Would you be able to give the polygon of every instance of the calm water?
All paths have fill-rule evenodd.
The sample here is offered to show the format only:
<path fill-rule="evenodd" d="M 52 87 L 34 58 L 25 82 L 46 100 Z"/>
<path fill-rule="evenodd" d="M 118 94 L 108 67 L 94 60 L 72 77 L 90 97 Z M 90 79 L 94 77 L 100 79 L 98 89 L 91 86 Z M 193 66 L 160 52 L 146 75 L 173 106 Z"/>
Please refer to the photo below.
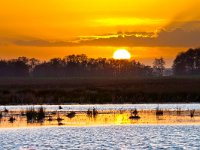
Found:
<path fill-rule="evenodd" d="M 159 125 L 155 126 L 151 125 L 139 126 L 129 125 L 131 126 L 111 126 L 89 127 L 47 127 L 20 129 L 0 129 L 0 149 L 3 150 L 11 149 L 14 150 L 23 150 L 27 149 L 46 150 L 50 149 L 54 150 L 79 149 L 92 149 L 90 150 L 99 149 L 138 149 L 181 149 L 199 149 L 200 143 L 200 126 L 181 126 Z"/>
<path fill-rule="evenodd" d="M 174 110 L 178 108 L 180 108 L 183 110 L 187 110 L 196 109 L 200 110 L 200 103 L 196 103 L 198 104 L 120 104 L 102 105 L 61 105 L 63 108 L 63 110 L 70 111 L 85 111 L 89 109 L 87 108 L 95 108 L 98 110 L 131 110 L 136 108 L 139 110 L 143 109 L 144 110 L 149 110 L 149 109 L 153 110 L 157 108 L 159 106 L 160 109 L 165 109 Z M 0 106 L 0 110 L 4 110 L 5 107 L 10 110 L 25 110 L 33 105 L 22 105 L 20 106 Z M 43 105 L 47 110 L 56 110 L 58 109 L 58 105 Z M 36 105 L 33 107 L 37 108 L 41 106 L 41 105 Z"/>

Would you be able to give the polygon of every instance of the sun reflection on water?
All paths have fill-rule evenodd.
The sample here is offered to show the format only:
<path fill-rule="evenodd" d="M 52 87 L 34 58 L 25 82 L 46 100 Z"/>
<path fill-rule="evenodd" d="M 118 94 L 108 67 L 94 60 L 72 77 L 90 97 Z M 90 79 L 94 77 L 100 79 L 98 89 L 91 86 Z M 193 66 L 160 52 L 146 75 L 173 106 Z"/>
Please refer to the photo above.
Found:
<path fill-rule="evenodd" d="M 198 111 L 195 112 L 195 117 L 191 119 L 190 113 L 189 111 L 185 111 L 181 112 L 181 115 L 177 115 L 177 111 L 164 111 L 164 112 L 163 116 L 156 116 L 156 112 L 152 110 L 146 110 L 144 111 L 138 111 L 139 118 L 136 118 L 132 117 L 131 119 L 131 112 L 128 111 L 124 112 L 118 112 L 120 111 L 115 112 L 111 111 L 112 112 L 103 112 L 105 111 L 100 112 L 95 116 L 88 116 L 86 112 L 77 112 L 75 116 L 73 117 L 67 117 L 68 112 L 63 111 L 58 113 L 60 118 L 59 122 L 57 118 L 58 114 L 53 114 L 50 120 L 47 116 L 44 121 L 45 122 L 31 123 L 27 123 L 26 116 L 20 116 L 19 113 L 15 112 L 10 112 L 12 113 L 10 116 L 14 116 L 16 120 L 14 122 L 10 122 L 9 120 L 10 118 L 9 115 L 4 115 L 4 117 L 0 119 L 0 128 L 24 127 L 39 126 L 56 126 L 60 125 L 65 126 L 92 126 L 113 125 L 122 125 L 137 124 L 135 125 L 144 124 L 200 124 L 200 112 Z M 14 115 L 12 114 L 17 114 L 19 115 Z"/>

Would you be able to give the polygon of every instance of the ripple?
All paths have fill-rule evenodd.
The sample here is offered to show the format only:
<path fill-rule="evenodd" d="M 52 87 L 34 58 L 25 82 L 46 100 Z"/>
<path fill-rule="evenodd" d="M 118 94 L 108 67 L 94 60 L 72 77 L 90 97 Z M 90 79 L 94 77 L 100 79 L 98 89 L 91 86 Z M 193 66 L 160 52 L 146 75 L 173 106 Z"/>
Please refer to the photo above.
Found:
<path fill-rule="evenodd" d="M 172 125 L 174 126 L 166 125 L 160 125 L 154 126 L 142 125 L 138 126 L 131 125 L 129 126 L 112 126 L 90 127 L 49 127 L 14 129 L 0 129 L 0 149 L 28 150 L 33 149 L 43 149 L 47 150 L 66 149 L 126 149 L 199 149 L 200 134 L 199 136 L 200 126 L 196 125 L 197 126 Z"/>

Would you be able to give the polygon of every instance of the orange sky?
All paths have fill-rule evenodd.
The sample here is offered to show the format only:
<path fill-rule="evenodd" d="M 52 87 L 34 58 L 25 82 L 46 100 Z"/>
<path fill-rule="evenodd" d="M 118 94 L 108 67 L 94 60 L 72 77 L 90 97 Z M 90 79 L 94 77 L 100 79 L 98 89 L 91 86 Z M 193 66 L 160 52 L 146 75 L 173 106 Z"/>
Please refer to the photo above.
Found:
<path fill-rule="evenodd" d="M 128 49 L 131 53 L 134 59 L 139 60 L 144 63 L 150 64 L 153 58 L 163 56 L 167 61 L 169 66 L 177 53 L 186 50 L 190 47 L 199 47 L 200 39 L 200 11 L 198 8 L 200 1 L 196 0 L 175 0 L 173 1 L 165 0 L 94 0 L 22 0 L 7 0 L 1 2 L 0 9 L 0 58 L 11 58 L 20 56 L 35 57 L 42 59 L 48 59 L 52 57 L 63 57 L 70 54 L 77 54 L 84 53 L 91 57 L 112 57 L 113 52 L 117 49 L 124 48 Z"/>

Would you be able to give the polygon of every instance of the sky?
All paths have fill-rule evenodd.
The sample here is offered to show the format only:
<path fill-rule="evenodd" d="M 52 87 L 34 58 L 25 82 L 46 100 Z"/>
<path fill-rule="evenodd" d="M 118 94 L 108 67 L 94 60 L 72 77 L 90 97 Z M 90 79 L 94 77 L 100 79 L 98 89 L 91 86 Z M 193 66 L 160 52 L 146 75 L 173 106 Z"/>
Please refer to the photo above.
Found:
<path fill-rule="evenodd" d="M 93 58 L 102 57 L 111 58 L 115 50 L 123 48 L 128 50 L 131 54 L 133 59 L 137 60 L 145 64 L 151 65 L 154 58 L 163 57 L 167 61 L 167 66 L 171 67 L 173 60 L 177 54 L 190 48 L 200 47 L 200 12 L 199 8 L 200 0 L 115 0 L 9 0 L 1 1 L 0 7 L 0 59 L 6 59 L 15 58 L 20 56 L 33 57 L 43 60 L 47 60 L 53 57 L 62 57 L 72 54 L 85 54 Z"/>

